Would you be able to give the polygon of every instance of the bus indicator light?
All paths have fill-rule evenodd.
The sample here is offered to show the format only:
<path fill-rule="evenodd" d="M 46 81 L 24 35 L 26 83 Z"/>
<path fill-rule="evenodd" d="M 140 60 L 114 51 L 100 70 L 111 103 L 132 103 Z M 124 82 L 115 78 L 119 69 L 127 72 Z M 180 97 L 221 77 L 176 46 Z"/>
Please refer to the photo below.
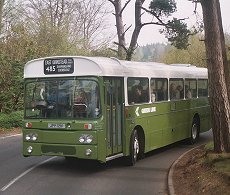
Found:
<path fill-rule="evenodd" d="M 27 122 L 26 124 L 26 128 L 32 128 L 32 123 Z"/>
<path fill-rule="evenodd" d="M 85 125 L 84 123 L 84 129 L 92 129 L 93 127 L 93 125 L 91 124 L 86 123 Z"/>

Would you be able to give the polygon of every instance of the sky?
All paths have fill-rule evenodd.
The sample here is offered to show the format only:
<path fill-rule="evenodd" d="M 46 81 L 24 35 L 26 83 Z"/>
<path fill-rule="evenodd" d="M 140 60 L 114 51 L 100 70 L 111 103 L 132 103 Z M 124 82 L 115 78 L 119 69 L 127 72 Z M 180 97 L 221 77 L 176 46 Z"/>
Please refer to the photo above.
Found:
<path fill-rule="evenodd" d="M 162 43 L 167 41 L 164 37 L 164 36 L 159 33 L 159 28 L 155 25 L 149 25 L 144 27 L 143 27 L 139 36 L 138 43 L 140 46 L 152 43 L 156 43 L 158 42 Z M 196 22 L 196 18 L 194 13 L 195 5 L 187 0 L 176 0 L 177 4 L 177 13 L 173 15 L 174 17 L 181 18 L 190 18 L 185 20 L 187 24 L 191 27 Z M 222 15 L 222 20 L 225 33 L 226 32 L 230 32 L 230 0 L 220 0 L 221 9 Z M 135 0 L 132 0 L 128 6 L 127 7 L 123 14 L 124 20 L 124 25 L 125 23 L 127 27 L 128 26 L 134 22 L 134 4 Z M 132 28 L 127 32 L 126 37 L 127 44 L 130 40 L 133 28 Z M 199 6 L 198 4 L 197 11 L 199 15 L 198 19 L 202 20 L 202 10 L 200 4 Z M 144 13 L 142 21 L 145 22 L 150 21 L 151 19 L 148 14 Z M 148 8 L 151 0 L 146 0 L 144 4 L 144 7 Z M 127 0 L 121 0 L 124 4 Z M 113 17 L 113 22 L 115 22 L 115 20 Z"/>

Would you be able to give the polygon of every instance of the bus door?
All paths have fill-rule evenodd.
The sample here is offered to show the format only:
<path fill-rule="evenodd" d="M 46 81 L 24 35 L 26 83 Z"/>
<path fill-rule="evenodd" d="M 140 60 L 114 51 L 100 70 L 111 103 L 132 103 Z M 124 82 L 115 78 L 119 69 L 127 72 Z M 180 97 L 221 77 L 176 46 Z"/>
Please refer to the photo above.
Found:
<path fill-rule="evenodd" d="M 107 156 L 110 156 L 122 152 L 122 137 L 123 117 L 123 105 L 122 100 L 124 96 L 123 93 L 123 79 L 121 78 L 106 78 L 105 81 L 105 96 L 106 116 L 106 130 Z"/>

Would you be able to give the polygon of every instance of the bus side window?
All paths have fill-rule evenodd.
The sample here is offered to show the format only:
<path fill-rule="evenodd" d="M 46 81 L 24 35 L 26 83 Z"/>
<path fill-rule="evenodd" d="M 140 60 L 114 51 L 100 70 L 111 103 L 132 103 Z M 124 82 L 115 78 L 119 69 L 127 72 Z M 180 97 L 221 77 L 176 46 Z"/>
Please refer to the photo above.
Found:
<path fill-rule="evenodd" d="M 183 79 L 170 79 L 169 83 L 170 85 L 170 100 L 175 100 L 184 99 L 184 83 Z"/>
<path fill-rule="evenodd" d="M 149 82 L 148 78 L 128 78 L 128 87 L 127 85 L 128 91 L 128 100 L 129 104 L 140 103 L 145 103 L 149 102 Z"/>
<path fill-rule="evenodd" d="M 186 99 L 197 98 L 197 83 L 196 79 L 185 79 L 185 97 Z"/>
<path fill-rule="evenodd" d="M 152 102 L 167 101 L 168 99 L 168 80 L 166 79 L 153 78 L 155 79 L 151 79 L 151 100 Z"/>
<path fill-rule="evenodd" d="M 207 97 L 208 95 L 208 80 L 204 79 L 199 79 L 198 82 L 198 97 Z"/>

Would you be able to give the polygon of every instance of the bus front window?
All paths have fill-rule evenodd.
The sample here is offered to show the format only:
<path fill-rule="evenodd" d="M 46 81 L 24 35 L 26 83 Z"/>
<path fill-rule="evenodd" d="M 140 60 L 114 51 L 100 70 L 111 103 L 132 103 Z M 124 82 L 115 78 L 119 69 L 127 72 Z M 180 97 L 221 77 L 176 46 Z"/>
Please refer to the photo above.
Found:
<path fill-rule="evenodd" d="M 25 117 L 28 118 L 67 118 L 71 119 L 86 118 L 94 118 L 100 116 L 100 108 L 98 88 L 97 83 L 94 81 L 81 79 L 81 80 L 72 80 L 50 80 L 30 82 L 26 84 L 25 113 Z"/>
<path fill-rule="evenodd" d="M 99 117 L 101 111 L 100 106 L 99 95 L 99 91 L 97 83 L 95 81 L 80 79 L 75 81 L 77 82 L 76 83 L 74 91 L 73 108 L 73 117 L 76 118 L 95 118 Z"/>

